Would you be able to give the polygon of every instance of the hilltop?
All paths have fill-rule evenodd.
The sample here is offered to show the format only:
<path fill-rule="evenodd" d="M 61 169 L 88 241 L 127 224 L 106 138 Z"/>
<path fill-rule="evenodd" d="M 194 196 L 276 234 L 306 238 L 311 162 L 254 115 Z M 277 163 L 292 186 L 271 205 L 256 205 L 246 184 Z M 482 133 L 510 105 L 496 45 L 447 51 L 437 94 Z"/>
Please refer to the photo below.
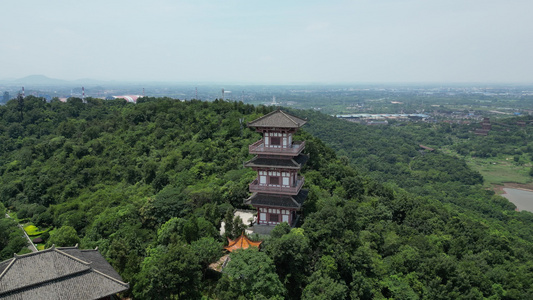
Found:
<path fill-rule="evenodd" d="M 222 256 L 223 239 L 219 234 L 220 224 L 234 208 L 242 208 L 248 185 L 256 174 L 241 165 L 251 158 L 247 147 L 259 138 L 258 134 L 240 125 L 239 119 L 249 122 L 269 112 L 272 108 L 225 101 L 180 101 L 168 98 L 143 98 L 136 105 L 120 100 L 105 101 L 89 98 L 86 103 L 74 98 L 65 103 L 58 102 L 46 103 L 43 99 L 28 96 L 21 107 L 13 100 L 0 108 L 0 200 L 20 221 L 51 229 L 49 243 L 79 241 L 81 248 L 98 248 L 131 287 L 127 293 L 140 299 L 187 298 L 235 299 L 240 297 L 304 299 L 368 299 L 379 298 L 416 299 L 527 299 L 533 297 L 533 214 L 516 211 L 508 201 L 481 188 L 482 179 L 461 160 L 439 153 L 424 155 L 403 137 L 382 131 L 390 140 L 376 138 L 376 133 L 362 127 L 348 134 L 357 134 L 366 145 L 346 144 L 351 139 L 335 140 L 326 137 L 344 130 L 340 120 L 309 111 L 296 112 L 310 121 L 295 139 L 306 140 L 306 153 L 311 157 L 303 171 L 310 194 L 305 205 L 305 218 L 301 227 L 292 229 L 282 223 L 269 236 L 264 238 L 262 251 L 247 250 L 233 254 L 229 272 L 221 274 L 209 270 L 208 265 Z M 410 169 L 406 159 L 417 156 Z M 10 237 L 0 239 L 2 248 Z M 453 166 L 454 173 L 441 166 Z M 396 162 L 399 169 L 391 171 Z"/>

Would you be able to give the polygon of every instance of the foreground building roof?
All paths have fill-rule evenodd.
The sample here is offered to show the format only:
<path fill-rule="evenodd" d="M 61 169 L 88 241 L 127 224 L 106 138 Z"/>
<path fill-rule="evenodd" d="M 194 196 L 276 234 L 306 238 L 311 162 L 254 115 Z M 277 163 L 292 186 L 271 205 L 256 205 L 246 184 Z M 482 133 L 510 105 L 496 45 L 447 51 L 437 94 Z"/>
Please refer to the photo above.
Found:
<path fill-rule="evenodd" d="M 262 242 L 263 241 L 257 242 L 251 241 L 244 233 L 236 239 L 232 240 L 228 238 L 228 246 L 224 247 L 227 250 L 231 252 L 240 249 L 246 249 L 251 247 L 255 247 L 258 248 Z"/>
<path fill-rule="evenodd" d="M 280 110 L 276 110 L 257 119 L 246 124 L 250 127 L 263 127 L 292 128 L 298 128 L 304 125 L 307 121 L 298 117 L 291 115 Z"/>
<path fill-rule="evenodd" d="M 97 250 L 81 250 L 76 247 L 67 247 L 57 248 L 53 247 L 38 252 L 17 256 L 0 263 L 0 299 L 26 300 L 37 299 L 99 299 L 127 290 L 129 285 L 123 282 L 121 277 L 101 255 Z"/>

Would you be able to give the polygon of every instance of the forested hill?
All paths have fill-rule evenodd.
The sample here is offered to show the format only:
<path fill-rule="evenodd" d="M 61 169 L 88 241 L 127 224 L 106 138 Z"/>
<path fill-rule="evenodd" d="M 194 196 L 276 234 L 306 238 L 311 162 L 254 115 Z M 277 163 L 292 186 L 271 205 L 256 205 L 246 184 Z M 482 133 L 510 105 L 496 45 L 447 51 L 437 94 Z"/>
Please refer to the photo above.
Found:
<path fill-rule="evenodd" d="M 261 251 L 248 250 L 235 253 L 222 275 L 206 268 L 221 256 L 225 239 L 218 234 L 220 223 L 236 207 L 241 207 L 255 172 L 243 168 L 242 162 L 250 158 L 247 146 L 259 138 L 258 134 L 242 125 L 268 112 L 269 108 L 222 101 L 207 102 L 144 98 L 136 105 L 119 100 L 111 101 L 71 99 L 66 103 L 45 101 L 29 96 L 22 104 L 12 101 L 0 107 L 0 202 L 22 222 L 32 223 L 41 229 L 52 228 L 48 244 L 69 245 L 79 242 L 82 248 L 97 247 L 130 285 L 129 295 L 137 299 L 240 299 L 529 299 L 533 298 L 533 219 L 531 214 L 515 212 L 506 200 L 475 189 L 480 178 L 460 162 L 447 158 L 446 164 L 456 166 L 461 174 L 451 174 L 442 168 L 442 158 L 427 156 L 411 159 L 417 152 L 411 143 L 396 138 L 393 148 L 407 149 L 408 172 L 371 177 L 374 167 L 364 167 L 359 171 L 349 166 L 351 161 L 363 165 L 356 159 L 365 159 L 368 163 L 395 159 L 403 167 L 401 154 L 386 159 L 379 147 L 390 147 L 385 139 L 374 139 L 382 145 L 376 147 L 369 138 L 364 150 L 351 143 L 339 157 L 320 140 L 305 131 L 315 131 L 316 122 L 323 122 L 334 135 L 340 125 L 321 115 L 303 111 L 298 113 L 310 121 L 297 138 L 306 140 L 306 150 L 311 158 L 303 171 L 310 193 L 305 206 L 305 219 L 301 227 L 292 230 L 282 223 L 266 238 Z M 4 260 L 16 243 L 9 243 L 15 238 L 0 231 L 0 253 Z M 368 151 L 373 147 L 374 153 L 363 152 L 353 156 L 349 151 Z M 241 228 L 236 226 L 226 234 L 231 237 Z M 0 219 L 0 229 L 13 225 Z M 437 186 L 448 187 L 445 197 L 438 196 L 444 191 Z M 336 148 L 344 142 L 329 140 Z M 392 178 L 398 175 L 405 177 L 395 183 Z M 378 164 L 376 170 L 389 168 Z"/>

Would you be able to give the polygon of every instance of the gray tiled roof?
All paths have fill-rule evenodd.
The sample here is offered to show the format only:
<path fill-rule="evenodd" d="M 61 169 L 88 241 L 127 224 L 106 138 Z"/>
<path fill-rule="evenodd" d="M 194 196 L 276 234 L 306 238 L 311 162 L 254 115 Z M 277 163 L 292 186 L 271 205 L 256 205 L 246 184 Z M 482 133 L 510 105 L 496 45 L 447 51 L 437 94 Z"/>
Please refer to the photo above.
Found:
<path fill-rule="evenodd" d="M 259 193 L 255 193 L 249 198 L 244 202 L 253 206 L 274 207 L 280 207 L 293 208 L 299 210 L 303 204 L 308 194 L 308 190 L 301 189 L 298 195 L 292 196 L 278 195 Z"/>
<path fill-rule="evenodd" d="M 45 250 L 15 257 L 0 263 L 0 299 L 97 299 L 123 291 L 129 287 L 114 270 L 109 272 L 112 268 L 96 250 L 85 251 L 74 248 L 57 248 L 53 247 Z"/>
<path fill-rule="evenodd" d="M 250 127 L 268 127 L 289 128 L 298 128 L 304 125 L 307 121 L 298 117 L 291 115 L 280 110 L 276 110 L 257 119 L 246 124 Z"/>
<path fill-rule="evenodd" d="M 10 262 L 10 260 L 6 260 L 8 261 L 1 262 L 0 265 L 0 274 L 9 266 Z"/>
<path fill-rule="evenodd" d="M 257 156 L 253 158 L 249 161 L 244 163 L 244 167 L 275 167 L 291 169 L 300 169 L 303 164 L 308 161 L 308 156 L 301 154 L 296 157 L 287 159 L 288 158 L 270 158 L 261 156 Z"/>
<path fill-rule="evenodd" d="M 84 261 L 90 262 L 92 267 L 97 270 L 105 274 L 118 280 L 122 281 L 121 277 L 115 270 L 96 249 L 81 250 L 76 247 L 72 247 L 68 248 L 58 248 L 62 251 Z"/>

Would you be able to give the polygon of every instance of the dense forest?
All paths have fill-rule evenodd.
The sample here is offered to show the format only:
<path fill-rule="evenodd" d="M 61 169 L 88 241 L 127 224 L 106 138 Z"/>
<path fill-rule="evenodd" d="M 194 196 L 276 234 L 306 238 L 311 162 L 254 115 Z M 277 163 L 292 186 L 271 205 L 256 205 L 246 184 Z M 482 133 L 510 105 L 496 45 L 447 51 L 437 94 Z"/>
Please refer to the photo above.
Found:
<path fill-rule="evenodd" d="M 514 206 L 505 199 L 481 188 L 483 178 L 460 160 L 438 152 L 424 153 L 419 151 L 418 144 L 447 143 L 423 128 L 408 130 L 399 127 L 373 128 L 351 124 L 311 111 L 292 112 L 310 120 L 296 138 L 306 141 L 306 152 L 311 157 L 303 171 L 310 194 L 305 204 L 305 217 L 300 227 L 291 229 L 287 224 L 278 225 L 269 237 L 251 237 L 264 240 L 261 250 L 236 251 L 222 274 L 213 271 L 207 266 L 221 256 L 225 238 L 219 234 L 222 219 L 232 224 L 226 234 L 230 238 L 240 233 L 242 225 L 231 218 L 233 208 L 241 208 L 254 172 L 243 168 L 243 162 L 250 158 L 247 146 L 258 139 L 260 135 L 242 125 L 268 112 L 273 108 L 218 100 L 211 102 L 174 100 L 169 98 L 143 98 L 135 105 L 121 100 L 71 99 L 65 103 L 28 96 L 22 101 L 13 100 L 0 107 L 0 205 L 0 212 L 9 211 L 17 220 L 50 230 L 47 245 L 65 246 L 80 243 L 81 248 L 97 248 L 131 286 L 126 295 L 139 299 L 516 299 L 533 299 L 533 213 L 514 211 Z M 0 222 L 0 254 L 4 260 L 23 247 L 14 221 L 3 217 Z"/>

